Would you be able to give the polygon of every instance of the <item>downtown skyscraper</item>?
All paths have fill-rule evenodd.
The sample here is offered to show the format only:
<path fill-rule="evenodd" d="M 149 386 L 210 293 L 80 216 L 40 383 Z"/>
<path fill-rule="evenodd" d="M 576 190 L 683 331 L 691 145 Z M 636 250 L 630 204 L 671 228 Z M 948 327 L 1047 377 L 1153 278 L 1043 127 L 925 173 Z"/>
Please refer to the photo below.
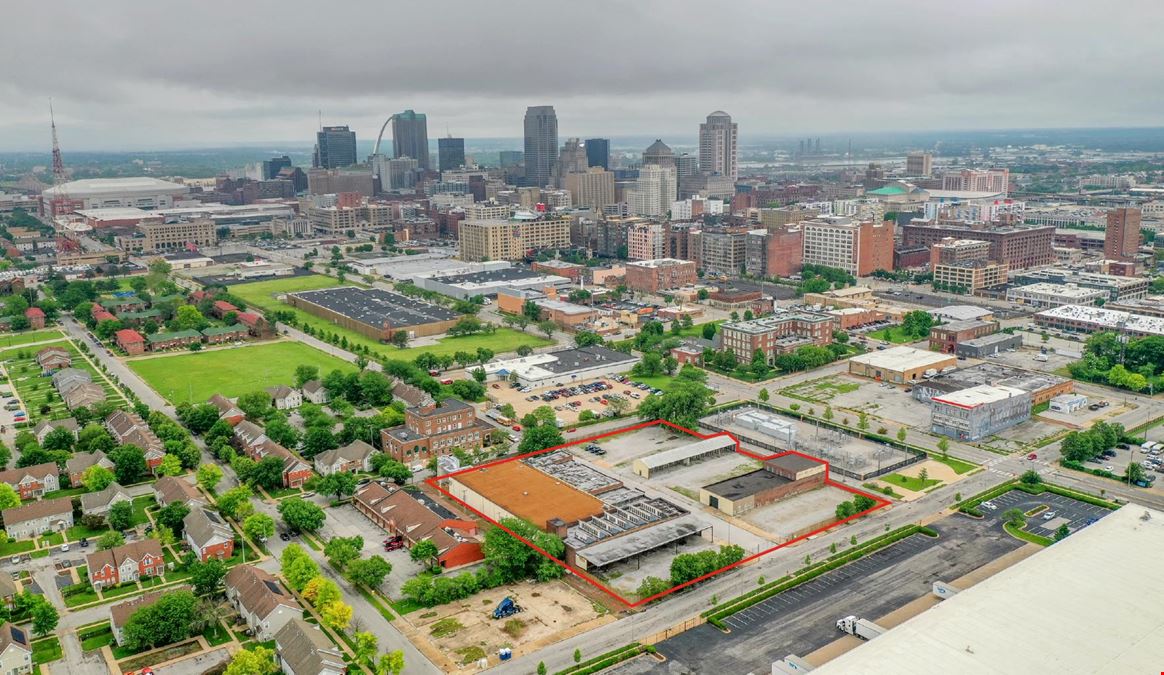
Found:
<path fill-rule="evenodd" d="M 393 158 L 409 157 L 417 160 L 420 168 L 427 170 L 431 168 L 430 162 L 426 115 L 409 109 L 392 116 L 393 152 Z"/>
<path fill-rule="evenodd" d="M 558 127 L 556 113 L 553 106 L 529 106 L 524 117 L 524 147 L 525 181 L 527 185 L 541 187 L 549 185 L 558 157 Z"/>
<path fill-rule="evenodd" d="M 333 169 L 350 166 L 357 163 L 356 134 L 346 126 L 326 126 L 317 132 L 317 140 L 314 151 L 313 166 L 317 168 Z"/>
<path fill-rule="evenodd" d="M 717 111 L 708 115 L 705 123 L 701 124 L 699 130 L 699 162 L 700 170 L 705 173 L 717 173 L 735 180 L 738 176 L 737 155 L 738 126 L 726 112 Z"/>
<path fill-rule="evenodd" d="M 466 164 L 464 138 L 456 138 L 451 137 L 438 138 L 438 148 L 439 170 L 443 172 L 457 169 Z"/>
<path fill-rule="evenodd" d="M 585 140 L 585 147 L 588 163 L 590 167 L 594 167 L 598 166 L 604 169 L 609 169 L 610 141 L 604 138 L 593 138 Z"/>

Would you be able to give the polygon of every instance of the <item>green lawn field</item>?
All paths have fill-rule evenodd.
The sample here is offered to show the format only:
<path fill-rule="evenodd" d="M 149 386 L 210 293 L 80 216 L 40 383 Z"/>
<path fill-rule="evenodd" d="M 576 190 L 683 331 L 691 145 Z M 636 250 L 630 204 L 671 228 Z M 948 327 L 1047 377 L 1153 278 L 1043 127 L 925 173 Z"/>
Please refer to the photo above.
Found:
<path fill-rule="evenodd" d="M 903 344 L 917 341 L 926 338 L 918 338 L 905 333 L 901 326 L 893 326 L 867 333 L 869 338 L 888 342 L 896 344 Z"/>
<path fill-rule="evenodd" d="M 235 285 L 230 287 L 229 291 L 251 305 L 265 311 L 290 311 L 295 314 L 300 326 L 310 325 L 316 330 L 324 330 L 347 338 L 348 343 L 367 346 L 375 357 L 410 361 L 423 352 L 429 352 L 436 355 L 453 354 L 458 351 L 474 352 L 481 347 L 491 350 L 497 354 L 512 352 L 524 344 L 534 348 L 554 344 L 531 328 L 524 333 L 513 329 L 499 327 L 494 334 L 444 338 L 436 345 L 401 349 L 381 343 L 351 330 L 328 322 L 277 300 L 274 295 L 285 293 L 336 287 L 340 285 L 337 279 L 320 275 L 312 275 Z"/>
<path fill-rule="evenodd" d="M 55 328 L 41 330 L 17 333 L 0 334 L 0 348 L 4 348 L 38 342 L 59 339 L 63 337 L 62 333 Z"/>
<path fill-rule="evenodd" d="M 157 392 L 175 405 L 184 401 L 203 402 L 217 392 L 230 397 L 280 384 L 293 385 L 295 368 L 300 365 L 315 365 L 323 375 L 335 369 L 354 370 L 355 365 L 298 342 L 285 341 L 259 345 L 130 360 L 126 363 Z"/>
<path fill-rule="evenodd" d="M 102 386 L 108 399 L 113 401 L 120 407 L 125 407 L 128 403 L 123 395 L 112 385 L 103 378 L 100 373 L 83 358 L 70 340 L 62 340 L 29 347 L 13 347 L 0 351 L 0 360 L 4 361 L 12 385 L 26 408 L 30 424 L 46 419 L 58 419 L 70 416 L 69 410 L 53 387 L 51 378 L 41 376 L 41 369 L 35 360 L 36 352 L 50 346 L 67 349 L 72 355 L 72 367 L 86 371 L 91 375 L 93 382 Z M 41 408 L 47 404 L 50 409 L 42 414 Z"/>
<path fill-rule="evenodd" d="M 936 479 L 928 478 L 924 481 L 916 477 L 905 476 L 897 473 L 892 473 L 881 477 L 880 480 L 912 491 L 919 492 L 934 485 L 939 485 L 942 481 Z"/>

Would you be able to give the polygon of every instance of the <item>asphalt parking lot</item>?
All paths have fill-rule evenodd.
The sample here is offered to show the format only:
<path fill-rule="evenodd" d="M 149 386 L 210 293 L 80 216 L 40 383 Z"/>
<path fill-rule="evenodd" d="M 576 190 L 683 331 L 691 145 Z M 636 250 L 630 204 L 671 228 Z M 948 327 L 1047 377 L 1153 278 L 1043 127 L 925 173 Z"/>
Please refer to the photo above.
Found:
<path fill-rule="evenodd" d="M 835 626 L 836 620 L 849 614 L 876 619 L 930 592 L 935 580 L 951 581 L 1023 545 L 986 519 L 979 520 L 955 514 L 932 526 L 941 534 L 936 539 L 917 534 L 850 564 L 825 574 L 790 591 L 781 593 L 725 619 L 732 631 L 728 635 L 706 624 L 655 645 L 669 659 L 647 670 L 650 660 L 639 659 L 623 668 L 610 671 L 624 674 L 645 672 L 734 674 L 768 672 L 772 662 L 791 654 L 805 655 L 841 637 Z"/>
<path fill-rule="evenodd" d="M 1017 508 L 1026 513 L 1042 505 L 1049 506 L 1048 510 L 1027 519 L 1026 531 L 1045 537 L 1053 537 L 1055 532 L 1062 524 L 1066 524 L 1069 530 L 1073 532 L 1085 526 L 1094 519 L 1097 520 L 1109 514 L 1110 510 L 1049 492 L 1038 495 L 1032 495 L 1020 490 L 1013 490 L 989 501 L 996 506 L 994 510 L 983 512 L 989 514 L 987 521 L 1001 525 L 1003 513 L 1008 509 Z M 1044 514 L 1053 512 L 1055 516 L 1050 519 L 1045 519 Z"/>

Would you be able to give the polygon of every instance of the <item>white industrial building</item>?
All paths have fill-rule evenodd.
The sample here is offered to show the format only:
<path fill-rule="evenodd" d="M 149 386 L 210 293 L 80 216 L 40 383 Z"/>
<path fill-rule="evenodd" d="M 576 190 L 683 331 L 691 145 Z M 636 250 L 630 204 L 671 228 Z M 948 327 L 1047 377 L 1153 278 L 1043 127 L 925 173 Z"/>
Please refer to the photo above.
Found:
<path fill-rule="evenodd" d="M 1098 300 L 1108 300 L 1109 292 L 1094 288 L 1086 288 L 1071 284 L 1061 284 L 1041 282 L 1008 289 L 1006 297 L 1007 301 L 1037 308 L 1049 308 L 1072 304 L 1078 305 L 1093 304 Z"/>
<path fill-rule="evenodd" d="M 489 362 L 483 366 L 488 377 L 509 378 L 511 374 L 516 374 L 518 382 L 522 385 L 536 388 L 569 385 L 587 379 L 628 372 L 639 360 L 628 354 L 600 346 L 592 346 L 555 352 L 532 354 L 528 356 Z"/>
<path fill-rule="evenodd" d="M 958 440 L 979 440 L 1030 418 L 1032 406 L 1030 394 L 1024 390 L 1009 386 L 985 384 L 931 398 L 931 429 L 933 433 L 945 435 Z"/>
<path fill-rule="evenodd" d="M 736 452 L 737 442 L 726 433 L 636 459 L 633 463 L 633 470 L 637 476 L 649 479 L 653 473 L 657 473 L 674 467 L 687 465 L 728 452 Z"/>
<path fill-rule="evenodd" d="M 787 449 L 793 448 L 795 444 L 797 426 L 791 421 L 780 416 L 753 409 L 737 415 L 734 419 L 735 423 L 750 430 L 755 430 L 775 439 Z"/>
<path fill-rule="evenodd" d="M 1049 410 L 1061 413 L 1071 413 L 1081 409 L 1087 406 L 1088 398 L 1085 396 L 1077 394 L 1064 394 L 1051 398 L 1049 402 Z"/>
<path fill-rule="evenodd" d="M 1164 335 L 1164 318 L 1137 314 L 1091 306 L 1073 305 L 1064 305 L 1035 314 L 1035 321 L 1038 326 L 1055 330 L 1090 333 L 1104 331 L 1116 331 L 1132 336 Z"/>
<path fill-rule="evenodd" d="M 839 675 L 853 673 L 892 673 L 896 675 L 977 675 L 988 673 L 1087 675 L 1161 672 L 1164 661 L 1164 585 L 1144 581 L 1144 571 L 1153 569 L 1164 556 L 1164 513 L 1131 503 L 1035 554 L 946 600 L 812 671 L 821 675 Z"/>

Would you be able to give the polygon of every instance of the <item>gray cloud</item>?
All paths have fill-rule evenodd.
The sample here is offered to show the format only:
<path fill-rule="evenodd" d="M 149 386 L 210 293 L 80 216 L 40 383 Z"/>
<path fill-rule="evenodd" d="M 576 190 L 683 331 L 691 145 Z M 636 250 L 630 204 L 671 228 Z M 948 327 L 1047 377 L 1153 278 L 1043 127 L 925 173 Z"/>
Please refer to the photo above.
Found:
<path fill-rule="evenodd" d="M 145 3 L 134 0 L 47 3 L 18 0 L 5 7 L 7 69 L 0 76 L 0 149 L 27 150 L 45 148 L 47 99 L 54 99 L 65 145 L 80 148 L 175 147 L 254 141 L 310 139 L 320 109 L 326 122 L 351 124 L 362 138 L 373 137 L 386 114 L 409 107 L 429 114 L 431 135 L 449 131 L 470 137 L 519 136 L 525 105 L 553 103 L 559 112 L 561 135 L 650 134 L 690 138 L 706 112 L 725 108 L 740 122 L 742 134 L 794 134 L 852 130 L 1144 125 L 1161 125 L 1164 42 L 1158 39 L 1164 4 L 1149 0 L 1127 0 L 1118 6 L 1075 0 L 979 0 L 957 3 L 922 0 L 825 0 L 813 3 L 753 0 L 713 3 L 690 0 L 498 0 L 494 2 L 386 3 L 381 0 L 342 0 L 330 3 L 265 0 Z"/>

